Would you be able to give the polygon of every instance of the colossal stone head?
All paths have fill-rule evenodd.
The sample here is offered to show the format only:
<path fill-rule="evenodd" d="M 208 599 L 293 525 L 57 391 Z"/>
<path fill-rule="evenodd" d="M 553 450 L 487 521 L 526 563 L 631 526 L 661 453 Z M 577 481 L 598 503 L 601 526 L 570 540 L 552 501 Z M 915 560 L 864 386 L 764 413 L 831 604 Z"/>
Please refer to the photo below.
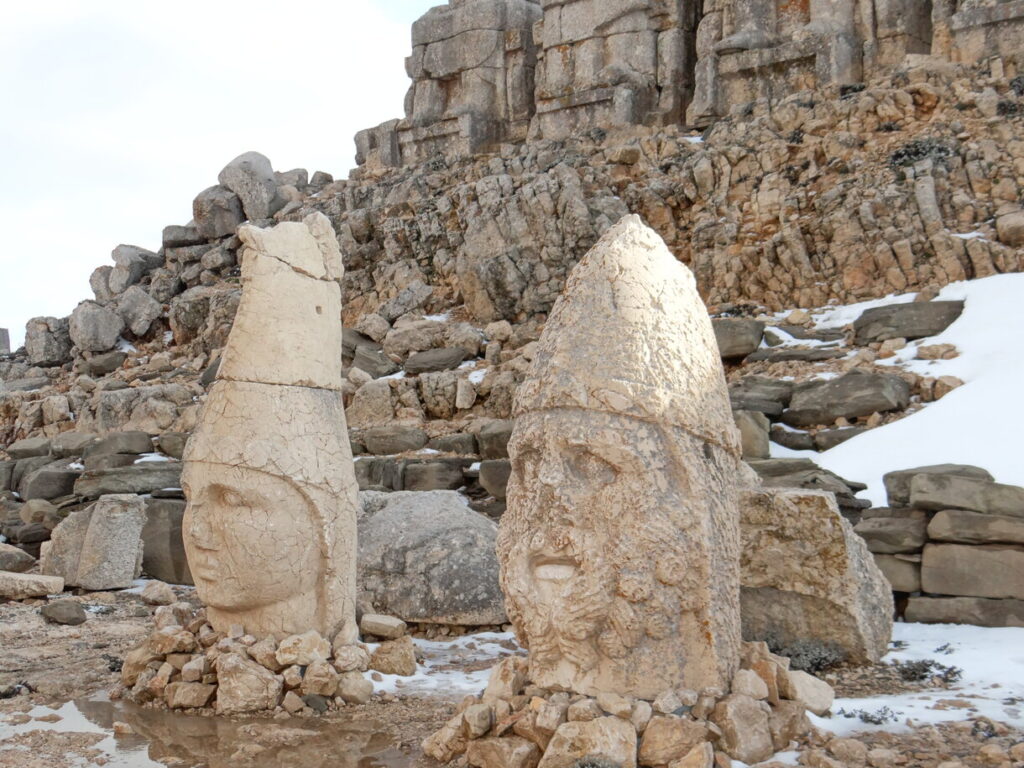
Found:
<path fill-rule="evenodd" d="M 186 452 L 182 486 L 189 501 L 183 526 L 186 551 L 200 598 L 207 604 L 209 621 L 219 631 L 240 623 L 250 634 L 283 636 L 315 629 L 329 638 L 354 626 L 357 483 L 354 474 L 341 393 L 341 256 L 329 221 L 318 213 L 299 223 L 283 223 L 271 230 L 243 227 L 242 298 L 218 375 Z"/>
<path fill-rule="evenodd" d="M 740 453 L 713 331 L 689 270 L 674 258 L 657 235 L 632 215 L 611 229 L 574 270 L 546 325 L 530 374 L 517 395 L 515 428 L 509 449 L 513 470 L 497 543 L 508 612 L 530 654 L 530 678 L 538 685 L 593 695 L 605 691 L 650 698 L 669 688 L 727 687 L 737 663 L 739 643 L 739 522 L 735 491 Z"/>

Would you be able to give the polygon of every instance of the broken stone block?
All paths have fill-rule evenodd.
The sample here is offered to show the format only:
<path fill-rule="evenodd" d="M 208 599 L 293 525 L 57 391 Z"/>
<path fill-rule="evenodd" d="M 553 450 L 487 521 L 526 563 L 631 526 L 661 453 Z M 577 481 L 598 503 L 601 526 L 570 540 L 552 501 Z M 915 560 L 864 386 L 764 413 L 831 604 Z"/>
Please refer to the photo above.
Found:
<path fill-rule="evenodd" d="M 103 497 L 93 506 L 87 531 L 82 542 L 76 573 L 73 580 L 74 585 L 93 591 L 128 588 L 138 575 L 141 563 L 141 534 L 146 521 L 145 504 L 141 497 L 130 495 L 113 495 Z"/>
<path fill-rule="evenodd" d="M 900 338 L 908 341 L 938 335 L 959 318 L 964 308 L 964 301 L 932 301 L 890 305 L 868 309 L 854 322 L 855 342 L 860 345 Z"/>
<path fill-rule="evenodd" d="M 879 570 L 865 544 L 839 512 L 832 493 L 784 489 L 750 489 L 741 498 L 741 613 L 745 640 L 768 640 L 780 648 L 812 642 L 834 649 L 852 662 L 875 662 L 887 651 L 892 629 L 893 600 L 890 586 Z"/>
<path fill-rule="evenodd" d="M 886 490 L 889 504 L 893 507 L 901 507 L 910 504 L 911 482 L 917 474 L 944 475 L 976 479 L 990 482 L 994 482 L 992 475 L 984 469 L 967 465 L 947 464 L 941 464 L 890 472 L 884 475 L 883 480 Z"/>

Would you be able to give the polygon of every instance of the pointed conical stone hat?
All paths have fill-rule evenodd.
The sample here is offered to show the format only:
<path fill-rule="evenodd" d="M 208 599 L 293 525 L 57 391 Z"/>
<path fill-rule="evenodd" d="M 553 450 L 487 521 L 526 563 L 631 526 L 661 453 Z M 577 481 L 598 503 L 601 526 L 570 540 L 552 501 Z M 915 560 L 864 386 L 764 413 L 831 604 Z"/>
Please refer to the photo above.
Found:
<path fill-rule="evenodd" d="M 740 449 L 713 327 L 690 270 L 673 256 L 661 238 L 635 215 L 629 215 L 607 231 L 571 273 L 564 291 L 552 309 L 526 382 L 519 388 L 514 415 L 554 409 L 580 409 L 622 415 L 653 423 L 680 428 L 737 456 Z"/>

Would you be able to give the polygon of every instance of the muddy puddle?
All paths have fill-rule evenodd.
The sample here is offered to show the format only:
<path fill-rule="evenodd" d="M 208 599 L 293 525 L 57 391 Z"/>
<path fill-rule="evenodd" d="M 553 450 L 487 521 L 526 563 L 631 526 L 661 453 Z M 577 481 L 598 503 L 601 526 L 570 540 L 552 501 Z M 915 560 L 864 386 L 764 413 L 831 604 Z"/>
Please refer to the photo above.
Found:
<path fill-rule="evenodd" d="M 399 750 L 389 735 L 374 722 L 353 722 L 342 719 L 293 719 L 283 722 L 270 719 L 236 720 L 171 713 L 165 710 L 143 708 L 127 703 L 109 701 L 104 695 L 69 702 L 58 708 L 36 707 L 28 712 L 0 716 L 0 766 L 50 766 L 124 768 L 238 768 L 283 768 L 290 765 L 311 768 L 395 768 L 410 765 L 410 758 Z M 132 733 L 114 733 L 114 722 L 129 724 Z"/>

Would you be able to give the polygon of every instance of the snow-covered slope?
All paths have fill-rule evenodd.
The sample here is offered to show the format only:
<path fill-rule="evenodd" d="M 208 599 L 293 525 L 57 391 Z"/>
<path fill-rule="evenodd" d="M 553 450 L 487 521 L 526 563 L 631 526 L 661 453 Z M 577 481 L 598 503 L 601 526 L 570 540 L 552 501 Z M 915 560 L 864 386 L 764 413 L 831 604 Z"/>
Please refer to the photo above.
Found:
<path fill-rule="evenodd" d="M 1009 274 L 953 284 L 941 291 L 938 300 L 966 300 L 965 311 L 943 334 L 911 343 L 895 357 L 878 362 L 933 377 L 948 375 L 960 378 L 966 384 L 909 417 L 861 435 L 822 454 L 792 452 L 773 444 L 774 456 L 809 456 L 822 466 L 852 480 L 868 483 L 869 489 L 859 495 L 882 507 L 887 502 L 881 476 L 890 471 L 940 463 L 960 463 L 977 465 L 990 471 L 998 482 L 1024 486 L 1024 465 L 1015 441 L 1024 431 L 1024 410 L 1017 401 L 1024 379 L 1024 274 Z M 816 325 L 820 328 L 840 327 L 854 321 L 866 308 L 914 300 L 912 294 L 815 312 Z M 926 361 L 914 359 L 918 345 L 954 343 L 961 355 L 950 361 Z"/>

